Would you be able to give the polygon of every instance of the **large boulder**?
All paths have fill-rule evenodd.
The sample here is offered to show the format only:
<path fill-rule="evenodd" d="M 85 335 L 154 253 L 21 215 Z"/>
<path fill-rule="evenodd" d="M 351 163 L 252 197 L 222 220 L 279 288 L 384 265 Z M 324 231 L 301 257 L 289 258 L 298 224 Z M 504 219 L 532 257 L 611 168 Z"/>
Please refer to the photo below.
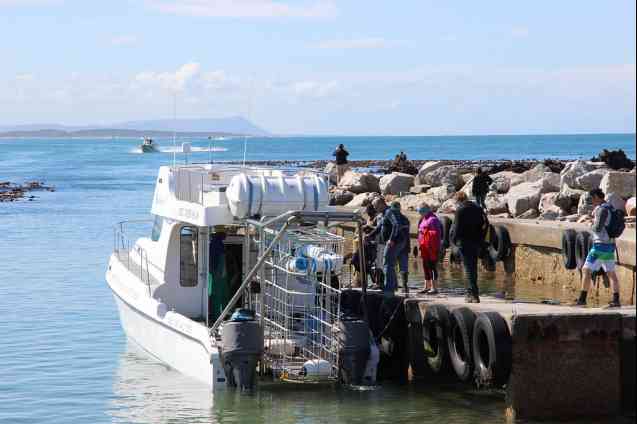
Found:
<path fill-rule="evenodd" d="M 410 193 L 417 194 L 426 193 L 429 189 L 433 188 L 429 185 L 425 184 L 416 184 L 409 189 Z"/>
<path fill-rule="evenodd" d="M 421 203 L 425 202 L 429 204 L 431 200 L 430 196 L 424 193 L 418 194 L 411 194 L 403 196 L 398 199 L 401 205 L 401 210 L 406 211 L 416 211 Z"/>
<path fill-rule="evenodd" d="M 509 171 L 502 171 L 491 175 L 493 182 L 491 186 L 491 189 L 497 192 L 503 194 L 508 192 L 511 186 L 511 179 L 519 174 Z"/>
<path fill-rule="evenodd" d="M 355 195 L 352 200 L 345 205 L 347 207 L 354 208 L 358 208 L 366 206 L 376 197 L 380 196 L 376 193 L 360 193 L 362 194 Z"/>
<path fill-rule="evenodd" d="M 571 162 L 566 165 L 560 174 L 560 188 L 565 184 L 572 188 L 580 189 L 577 183 L 577 178 L 587 173 L 592 171 L 598 167 L 589 162 L 581 160 L 576 160 L 578 161 Z"/>
<path fill-rule="evenodd" d="M 335 184 L 337 183 L 337 173 L 336 164 L 333 162 L 329 162 L 326 166 L 323 173 L 327 174 L 329 179 L 330 183 Z"/>
<path fill-rule="evenodd" d="M 475 174 L 470 172 L 468 173 L 462 173 L 461 176 L 462 179 L 465 184 L 473 179 L 475 175 Z"/>
<path fill-rule="evenodd" d="M 451 198 L 442 203 L 443 204 L 439 207 L 437 211 L 440 213 L 450 214 L 454 214 L 460 205 L 460 203 L 454 198 L 456 197 L 451 197 Z"/>
<path fill-rule="evenodd" d="M 555 213 L 556 217 L 560 215 L 564 209 L 560 205 L 559 199 L 560 193 L 556 192 L 550 192 L 542 195 L 540 199 L 539 208 L 539 212 L 543 215 L 548 212 Z M 570 203 L 569 206 L 570 209 Z"/>
<path fill-rule="evenodd" d="M 547 179 L 542 179 L 538 181 L 522 183 L 512 187 L 507 195 L 507 203 L 510 214 L 515 217 L 519 216 L 531 209 L 538 210 L 540 199 L 542 194 L 553 191 L 554 188 Z"/>
<path fill-rule="evenodd" d="M 343 190 L 334 190 L 330 195 L 329 200 L 329 204 L 339 206 L 346 205 L 354 199 L 354 193 L 349 191 Z"/>
<path fill-rule="evenodd" d="M 468 181 L 467 181 L 459 191 L 461 191 L 465 193 L 469 198 L 473 197 L 472 189 L 473 187 L 473 178 L 472 178 Z"/>
<path fill-rule="evenodd" d="M 533 219 L 538 218 L 539 214 L 538 210 L 534 209 L 529 209 L 517 217 L 517 218 L 522 219 Z"/>
<path fill-rule="evenodd" d="M 580 190 L 574 189 L 567 185 L 568 184 L 563 184 L 561 187 L 558 198 L 556 199 L 556 203 L 565 211 L 569 212 L 578 205 L 581 196 L 587 192 Z"/>
<path fill-rule="evenodd" d="M 341 178 L 339 185 L 341 189 L 357 194 L 368 192 L 380 192 L 379 182 L 379 178 L 372 174 L 368 173 L 357 173 L 349 171 Z"/>
<path fill-rule="evenodd" d="M 625 207 L 627 216 L 636 216 L 637 214 L 637 201 L 636 197 L 631 197 L 631 198 L 627 200 Z"/>
<path fill-rule="evenodd" d="M 545 220 L 552 221 L 557 220 L 560 216 L 559 214 L 554 211 L 546 211 L 548 212 L 541 213 L 539 217 L 540 220 Z"/>
<path fill-rule="evenodd" d="M 426 193 L 433 198 L 437 202 L 440 204 L 444 203 L 447 200 L 454 196 L 455 192 L 455 187 L 452 185 L 443 185 L 443 186 L 432 188 Z"/>
<path fill-rule="evenodd" d="M 379 183 L 380 192 L 383 194 L 398 194 L 408 192 L 410 188 L 414 185 L 414 178 L 412 175 L 400 173 L 393 173 L 382 176 Z"/>
<path fill-rule="evenodd" d="M 544 173 L 552 173 L 551 169 L 547 166 L 541 163 L 534 167 L 520 174 L 516 174 L 515 176 L 511 177 L 511 187 L 525 182 L 534 182 L 539 180 L 544 177 Z"/>
<path fill-rule="evenodd" d="M 589 191 L 593 189 L 598 188 L 603 177 L 609 172 L 608 169 L 602 168 L 600 169 L 596 169 L 592 171 L 586 173 L 580 176 L 575 179 L 575 183 L 578 188 L 585 191 Z"/>
<path fill-rule="evenodd" d="M 626 212 L 626 202 L 623 198 L 618 195 L 614 193 L 609 193 L 611 194 L 606 195 L 605 199 L 607 203 L 613 206 L 613 208 Z"/>
<path fill-rule="evenodd" d="M 430 161 L 423 164 L 419 169 L 417 178 L 419 183 L 424 184 L 425 182 L 425 176 L 430 173 L 445 165 L 445 163 L 440 161 Z"/>
<path fill-rule="evenodd" d="M 578 205 L 577 210 L 578 215 L 582 216 L 583 215 L 591 215 L 594 209 L 592 202 L 592 198 L 588 192 L 584 192 L 584 194 L 580 197 Z"/>
<path fill-rule="evenodd" d="M 605 194 L 614 193 L 625 199 L 636 196 L 636 179 L 634 173 L 611 171 L 605 174 L 600 182 L 599 189 L 600 187 Z"/>
<path fill-rule="evenodd" d="M 461 175 L 457 167 L 452 165 L 443 166 L 429 173 L 424 176 L 424 183 L 432 186 L 437 187 L 445 185 L 452 185 L 456 189 L 460 189 L 464 183 L 462 179 Z"/>
<path fill-rule="evenodd" d="M 485 205 L 489 214 L 492 215 L 500 214 L 509 212 L 508 211 L 507 199 L 506 195 L 495 193 L 497 192 L 489 192 L 485 199 Z"/>

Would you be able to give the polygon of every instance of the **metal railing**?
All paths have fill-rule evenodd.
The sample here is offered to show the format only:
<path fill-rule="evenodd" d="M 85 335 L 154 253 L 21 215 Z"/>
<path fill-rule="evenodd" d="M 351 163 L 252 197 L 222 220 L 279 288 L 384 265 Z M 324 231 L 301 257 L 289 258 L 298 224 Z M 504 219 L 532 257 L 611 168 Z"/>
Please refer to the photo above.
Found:
<path fill-rule="evenodd" d="M 124 266 L 134 275 L 138 277 L 142 283 L 148 287 L 149 296 L 152 296 L 152 287 L 153 279 L 150 271 L 151 263 L 148 258 L 148 254 L 145 249 L 138 246 L 130 239 L 126 236 L 126 227 L 130 225 L 148 224 L 152 221 L 144 220 L 138 221 L 124 221 L 120 222 L 114 226 L 114 245 L 113 252 Z"/>

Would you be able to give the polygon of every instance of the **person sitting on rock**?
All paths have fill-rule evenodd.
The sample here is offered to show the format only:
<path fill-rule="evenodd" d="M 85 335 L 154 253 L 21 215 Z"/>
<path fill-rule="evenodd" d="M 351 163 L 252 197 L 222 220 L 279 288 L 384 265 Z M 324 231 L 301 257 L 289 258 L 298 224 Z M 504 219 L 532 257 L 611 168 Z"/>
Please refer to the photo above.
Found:
<path fill-rule="evenodd" d="M 479 294 L 479 290 L 477 282 L 478 276 L 478 258 L 485 242 L 485 238 L 489 227 L 489 222 L 487 217 L 483 210 L 475 203 L 468 200 L 467 195 L 461 191 L 456 193 L 455 198 L 459 205 L 455 215 L 450 233 L 450 242 L 454 245 L 458 247 L 469 283 L 465 300 L 468 303 L 480 303 Z"/>
<path fill-rule="evenodd" d="M 485 199 L 488 192 L 490 186 L 493 182 L 492 178 L 488 175 L 479 167 L 478 167 L 475 174 L 472 185 L 472 193 L 476 200 L 476 202 L 481 208 L 486 209 Z"/>
<path fill-rule="evenodd" d="M 339 184 L 341 179 L 345 173 L 347 168 L 348 162 L 347 157 L 349 156 L 349 152 L 345 149 L 343 144 L 339 144 L 339 145 L 333 153 L 332 156 L 334 156 L 336 165 L 337 175 L 337 184 Z"/>
<path fill-rule="evenodd" d="M 617 307 L 621 306 L 619 296 L 619 283 L 615 268 L 616 264 L 615 259 L 615 254 L 616 248 L 615 239 L 609 235 L 609 226 L 611 225 L 613 209 L 605 200 L 605 194 L 601 189 L 597 188 L 589 192 L 593 205 L 595 208 L 593 212 L 594 220 L 591 226 L 593 245 L 586 258 L 585 263 L 582 268 L 582 286 L 579 298 L 575 302 L 574 306 L 585 306 L 587 302 L 587 295 L 592 283 L 592 273 L 604 269 L 610 281 L 613 294 L 609 307 Z"/>

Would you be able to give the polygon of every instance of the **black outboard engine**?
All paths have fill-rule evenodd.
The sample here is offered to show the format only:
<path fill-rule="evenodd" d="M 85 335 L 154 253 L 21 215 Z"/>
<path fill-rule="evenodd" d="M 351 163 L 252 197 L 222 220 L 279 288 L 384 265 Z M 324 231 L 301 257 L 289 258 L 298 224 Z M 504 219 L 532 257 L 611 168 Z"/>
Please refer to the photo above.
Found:
<path fill-rule="evenodd" d="M 365 376 L 371 349 L 370 344 L 370 331 L 367 322 L 362 319 L 355 317 L 344 317 L 339 323 L 339 379 L 343 384 L 360 386 L 366 383 Z"/>
<path fill-rule="evenodd" d="M 261 358 L 263 350 L 263 332 L 261 327 L 255 319 L 253 311 L 242 309 L 237 309 L 229 321 L 223 324 L 221 358 L 229 387 L 237 387 L 243 390 L 250 390 L 254 388 L 256 381 L 256 371 L 257 363 Z"/>

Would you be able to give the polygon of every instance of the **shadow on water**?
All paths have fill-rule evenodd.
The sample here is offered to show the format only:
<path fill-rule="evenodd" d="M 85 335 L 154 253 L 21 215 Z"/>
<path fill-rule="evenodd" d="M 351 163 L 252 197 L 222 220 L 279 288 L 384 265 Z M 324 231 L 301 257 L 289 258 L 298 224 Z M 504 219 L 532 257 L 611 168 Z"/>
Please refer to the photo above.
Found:
<path fill-rule="evenodd" d="M 113 397 L 106 409 L 107 415 L 116 423 L 299 423 L 366 423 L 505 423 L 504 394 L 499 391 L 479 391 L 469 386 L 457 384 L 435 384 L 417 383 L 406 385 L 383 383 L 377 391 L 354 391 L 331 386 L 301 386 L 293 384 L 264 382 L 252 393 L 243 393 L 233 390 L 222 390 L 212 394 L 207 387 L 180 374 L 148 358 L 140 348 L 129 342 L 126 351 L 119 357 L 119 364 L 114 381 Z M 612 420 L 586 421 L 590 423 L 613 422 L 622 423 L 635 422 L 625 418 Z"/>

